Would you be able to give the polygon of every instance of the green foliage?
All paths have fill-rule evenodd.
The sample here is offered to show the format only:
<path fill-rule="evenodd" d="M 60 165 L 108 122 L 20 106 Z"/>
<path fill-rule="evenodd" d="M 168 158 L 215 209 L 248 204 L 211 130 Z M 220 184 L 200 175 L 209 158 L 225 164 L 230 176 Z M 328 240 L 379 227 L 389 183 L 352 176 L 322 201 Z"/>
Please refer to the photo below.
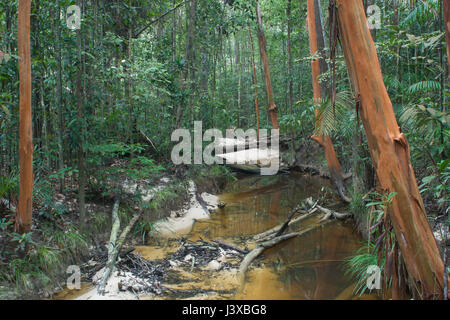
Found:
<path fill-rule="evenodd" d="M 160 164 L 155 164 L 155 160 L 148 158 L 144 156 L 140 156 L 131 160 L 130 164 L 130 168 L 127 168 L 126 175 L 132 179 L 143 179 L 148 178 L 152 175 L 156 175 L 166 170 L 165 167 Z"/>
<path fill-rule="evenodd" d="M 367 214 L 368 210 L 367 209 L 366 204 L 363 198 L 364 195 L 362 194 L 353 193 L 352 196 L 352 200 L 349 206 L 350 206 L 350 211 L 355 215 L 353 216 L 361 218 L 363 217 Z"/>
<path fill-rule="evenodd" d="M 20 234 L 14 232 L 12 235 L 13 236 L 11 240 L 13 242 L 17 242 L 16 251 L 25 251 L 28 246 L 30 245 L 34 245 L 34 242 L 31 237 L 32 233 L 32 232 Z"/>
<path fill-rule="evenodd" d="M 397 193 L 395 192 L 387 193 L 385 194 L 381 194 L 377 192 L 371 192 L 370 197 L 371 201 L 365 205 L 368 208 L 374 208 L 373 212 L 376 216 L 375 221 L 378 222 L 385 214 L 392 203 L 393 200 Z"/>
<path fill-rule="evenodd" d="M 408 93 L 417 93 L 431 91 L 439 91 L 441 90 L 441 86 L 439 82 L 435 81 L 421 81 L 411 85 L 408 89 Z"/>
<path fill-rule="evenodd" d="M 140 234 L 142 239 L 142 244 L 146 244 L 146 236 L 154 231 L 153 224 L 154 226 L 154 223 L 149 221 L 138 221 L 135 226 L 134 229 L 135 234 Z"/>
<path fill-rule="evenodd" d="M 170 206 L 170 203 L 175 201 L 181 197 L 185 196 L 187 192 L 187 185 L 180 183 L 174 183 L 167 186 L 158 192 L 153 199 L 150 205 L 150 209 L 155 210 L 159 210 Z"/>
<path fill-rule="evenodd" d="M 0 198 L 8 198 L 9 195 L 11 195 L 15 198 L 18 198 L 19 182 L 19 177 L 18 173 L 14 170 L 9 173 L 9 175 L 4 176 L 0 175 Z"/>
<path fill-rule="evenodd" d="M 331 135 L 335 131 L 336 131 L 340 124 L 346 122 L 347 111 L 355 107 L 355 103 L 352 98 L 350 93 L 345 91 L 336 93 L 335 105 L 333 106 L 331 99 L 327 99 L 321 103 L 316 121 L 316 135 Z"/>
<path fill-rule="evenodd" d="M 368 272 L 367 272 L 370 266 L 378 266 L 378 258 L 376 254 L 372 253 L 375 245 L 373 243 L 369 243 L 359 248 L 356 255 L 348 259 L 349 260 L 345 263 L 346 267 L 346 273 L 354 278 L 357 282 L 354 292 L 360 295 L 367 293 L 371 293 L 367 286 L 367 281 L 369 276 Z M 384 264 L 384 259 L 382 259 L 380 265 L 383 266 Z M 383 270 L 382 266 L 380 269 Z"/>
<path fill-rule="evenodd" d="M 450 201 L 450 182 L 449 184 L 450 176 L 450 159 L 442 160 L 438 165 L 437 174 L 426 176 L 422 179 L 422 183 L 419 187 L 421 193 L 426 193 L 431 194 L 434 200 L 437 204 L 441 211 L 448 210 L 448 205 Z"/>
<path fill-rule="evenodd" d="M 89 145 L 89 151 L 94 155 L 100 156 L 98 158 L 94 157 L 90 158 L 93 163 L 99 164 L 100 160 L 122 157 L 129 154 L 141 153 L 144 149 L 143 145 L 139 144 L 135 144 L 131 145 L 121 142 L 112 142 L 112 141 L 106 144 L 94 145 Z"/>
<path fill-rule="evenodd" d="M 4 232 L 5 232 L 10 225 L 13 225 L 13 222 L 7 220 L 9 219 L 5 217 L 6 218 L 0 218 L 0 230 Z"/>

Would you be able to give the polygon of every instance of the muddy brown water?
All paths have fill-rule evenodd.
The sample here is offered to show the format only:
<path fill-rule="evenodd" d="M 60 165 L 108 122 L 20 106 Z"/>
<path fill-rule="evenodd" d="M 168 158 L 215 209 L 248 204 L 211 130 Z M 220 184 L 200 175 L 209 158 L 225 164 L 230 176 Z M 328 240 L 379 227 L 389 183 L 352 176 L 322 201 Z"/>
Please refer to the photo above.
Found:
<path fill-rule="evenodd" d="M 356 250 L 361 247 L 363 239 L 355 231 L 352 223 L 335 222 L 316 229 L 303 236 L 295 238 L 266 251 L 264 267 L 249 271 L 244 288 L 233 297 L 240 299 L 347 299 L 358 298 L 353 295 L 353 281 L 345 272 L 345 259 L 355 254 Z M 266 177 L 247 176 L 227 185 L 220 198 L 228 205 L 212 216 L 210 220 L 200 221 L 195 224 L 190 236 L 194 240 L 199 237 L 210 240 L 217 239 L 231 240 L 237 236 L 248 236 L 260 233 L 285 221 L 291 209 L 308 197 L 319 198 L 332 189 L 329 180 L 318 177 L 299 174 L 291 174 Z M 316 223 L 318 218 L 314 217 L 302 222 L 301 228 Z"/>
<path fill-rule="evenodd" d="M 180 285 L 175 285 L 172 289 L 210 289 L 220 293 L 190 297 L 198 299 L 348 299 L 374 298 L 369 296 L 360 297 L 353 294 L 354 281 L 346 272 L 345 261 L 361 247 L 364 239 L 354 230 L 353 223 L 336 221 L 316 229 L 300 237 L 294 238 L 266 251 L 263 259 L 248 271 L 245 282 L 237 289 L 233 275 L 221 272 L 209 277 L 202 273 L 193 272 L 184 274 L 185 279 Z M 240 176 L 236 181 L 228 183 L 219 198 L 226 203 L 226 207 L 212 214 L 210 219 L 196 221 L 187 238 L 193 241 L 201 239 L 210 241 L 218 239 L 243 246 L 245 238 L 267 230 L 285 221 L 291 209 L 308 197 L 319 198 L 331 193 L 332 188 L 329 181 L 313 175 L 294 174 L 271 176 Z M 136 251 L 148 260 L 161 259 L 167 254 L 177 249 L 159 244 L 139 247 Z M 315 216 L 301 222 L 300 227 L 306 227 L 318 222 L 319 217 Z M 327 203 L 339 202 L 336 197 L 327 197 Z"/>

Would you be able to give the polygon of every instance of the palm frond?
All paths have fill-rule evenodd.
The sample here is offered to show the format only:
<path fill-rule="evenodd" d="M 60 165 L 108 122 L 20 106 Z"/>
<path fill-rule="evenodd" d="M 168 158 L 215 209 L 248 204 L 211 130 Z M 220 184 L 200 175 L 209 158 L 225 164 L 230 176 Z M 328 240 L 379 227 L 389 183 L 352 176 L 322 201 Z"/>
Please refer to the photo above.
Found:
<path fill-rule="evenodd" d="M 426 92 L 433 91 L 440 91 L 441 89 L 441 85 L 438 81 L 430 80 L 426 80 L 424 81 L 420 81 L 413 84 L 407 89 L 408 93 Z"/>
<path fill-rule="evenodd" d="M 406 24 L 422 22 L 432 19 L 438 18 L 439 14 L 439 0 L 400 0 L 400 2 L 409 7 L 413 8 L 406 18 L 400 24 Z"/>
<path fill-rule="evenodd" d="M 345 122 L 346 116 L 348 111 L 354 107 L 354 100 L 352 97 L 350 92 L 346 91 L 343 91 L 336 94 L 335 107 L 333 108 L 332 100 L 328 98 L 324 101 L 319 108 L 318 115 L 316 119 L 315 130 L 315 135 L 331 135 L 338 127 L 341 123 Z"/>

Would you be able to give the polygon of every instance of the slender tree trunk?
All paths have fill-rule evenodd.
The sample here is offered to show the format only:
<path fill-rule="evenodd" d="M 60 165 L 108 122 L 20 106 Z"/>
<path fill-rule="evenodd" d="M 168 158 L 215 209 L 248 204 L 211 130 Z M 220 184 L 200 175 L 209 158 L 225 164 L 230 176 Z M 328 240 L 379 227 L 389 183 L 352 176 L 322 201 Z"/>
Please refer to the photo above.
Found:
<path fill-rule="evenodd" d="M 127 82 L 125 92 L 128 105 L 128 124 L 129 130 L 128 135 L 128 139 L 133 145 L 134 141 L 134 134 L 137 133 L 137 127 L 136 120 L 134 117 L 134 109 L 132 95 L 133 97 L 132 88 L 132 59 L 133 61 L 132 54 L 132 41 L 133 27 L 131 24 L 128 28 L 128 37 L 124 54 L 127 56 L 127 66 L 125 72 L 127 75 Z"/>
<path fill-rule="evenodd" d="M 293 106 L 293 83 L 292 74 L 293 64 L 292 59 L 291 36 L 291 12 L 292 0 L 288 0 L 287 11 L 286 9 L 287 17 L 287 42 L 288 64 L 288 106 L 291 117 L 294 115 Z M 295 160 L 295 137 L 294 130 L 295 129 L 291 128 L 290 133 L 291 139 L 290 143 L 291 153 L 291 164 L 294 164 Z"/>
<path fill-rule="evenodd" d="M 350 202 L 349 198 L 344 195 L 344 178 L 345 178 L 330 137 L 326 135 L 318 135 L 314 134 L 311 138 L 319 144 L 323 148 L 327 162 L 331 178 L 337 189 L 342 200 Z M 325 40 L 323 36 L 323 28 L 320 16 L 320 8 L 318 5 L 318 0 L 307 0 L 307 6 L 308 14 L 307 21 L 309 34 L 310 50 L 311 56 L 317 53 L 324 54 Z M 319 59 L 315 59 L 311 61 L 313 81 L 313 91 L 315 104 L 321 104 L 322 96 L 330 95 L 330 88 L 328 85 L 319 83 L 319 78 L 320 74 L 328 71 L 328 67 L 323 57 Z M 318 107 L 315 110 L 316 123 L 320 121 Z"/>
<path fill-rule="evenodd" d="M 20 94 L 19 109 L 20 122 L 19 126 L 20 134 L 19 148 L 20 170 L 20 181 L 19 200 L 16 223 L 16 231 L 19 233 L 25 233 L 30 232 L 32 223 L 32 202 L 33 180 L 33 152 L 32 129 L 31 106 L 31 59 L 30 36 L 30 24 L 31 0 L 20 0 L 18 10 L 18 53 L 20 57 L 19 64 L 19 78 L 20 82 L 19 87 Z"/>
<path fill-rule="evenodd" d="M 82 42 L 82 34 L 79 29 L 77 32 L 78 60 L 78 68 L 77 75 L 76 84 L 77 114 L 79 131 L 78 160 L 78 185 L 79 183 L 78 198 L 79 212 L 81 223 L 84 224 L 86 219 L 85 193 L 85 189 L 87 182 L 86 165 L 85 161 L 84 142 L 84 116 L 85 118 L 84 109 L 83 95 L 82 88 L 83 66 L 83 60 L 82 51 L 83 47 Z"/>
<path fill-rule="evenodd" d="M 413 286 L 418 294 L 423 298 L 443 298 L 443 289 L 444 267 L 434 236 L 428 223 L 426 213 L 410 160 L 408 142 L 397 123 L 391 102 L 384 84 L 375 46 L 370 33 L 362 2 L 358 0 L 336 0 L 337 14 L 341 42 L 347 66 L 356 93 L 360 95 L 360 114 L 365 130 L 372 159 L 376 172 L 380 190 L 396 193 L 389 211 L 389 214 L 408 272 L 415 282 Z"/>
<path fill-rule="evenodd" d="M 269 112 L 272 124 L 273 129 L 279 129 L 279 125 L 277 113 L 277 107 L 275 103 L 274 98 L 271 80 L 270 71 L 267 53 L 266 46 L 266 40 L 263 27 L 262 15 L 260 9 L 259 2 L 258 0 L 256 9 L 258 21 L 258 40 L 261 54 L 261 58 L 263 63 L 266 85 L 267 95 L 269 107 Z"/>
<path fill-rule="evenodd" d="M 186 45 L 185 64 L 183 72 L 182 79 L 181 91 L 185 91 L 187 87 L 187 82 L 191 75 L 192 80 L 192 68 L 194 57 L 194 44 L 195 30 L 196 20 L 197 0 L 192 0 L 187 3 L 186 8 L 186 12 L 188 16 Z M 184 110 L 186 107 L 186 99 L 181 99 L 180 103 L 177 109 L 176 122 L 176 128 L 180 128 L 182 121 Z"/>
<path fill-rule="evenodd" d="M 177 27 L 176 20 L 177 10 L 175 10 L 173 11 L 172 20 L 172 62 L 175 62 L 176 56 L 176 25 Z M 173 0 L 172 3 L 173 7 L 175 7 L 175 0 Z"/>
<path fill-rule="evenodd" d="M 41 135 L 43 142 L 42 142 L 45 155 L 45 161 L 47 168 L 51 168 L 50 152 L 48 135 L 49 136 L 49 126 L 50 121 L 48 121 L 48 115 L 50 114 L 47 110 L 47 105 L 46 107 L 44 96 L 45 96 L 44 83 L 45 72 L 43 69 L 42 72 L 39 82 L 39 87 L 40 105 L 42 110 L 43 120 L 42 131 Z"/>
<path fill-rule="evenodd" d="M 58 168 L 60 172 L 64 169 L 63 139 L 63 134 L 64 130 L 63 126 L 64 120 L 64 109 L 62 97 L 62 61 L 61 38 L 60 11 L 60 8 L 61 7 L 57 6 L 56 11 L 55 23 L 57 28 L 56 33 L 56 53 L 57 67 L 58 65 L 56 84 L 57 98 L 58 126 L 57 130 L 58 150 Z M 64 179 L 62 176 L 59 180 L 59 189 L 61 193 L 64 191 Z"/>
<path fill-rule="evenodd" d="M 448 0 L 443 0 L 443 8 L 444 22 L 444 26 L 446 39 L 447 57 L 448 63 L 449 81 L 450 79 L 450 1 Z"/>
<path fill-rule="evenodd" d="M 252 59 L 253 79 L 254 84 L 255 104 L 256 119 L 257 131 L 257 139 L 259 143 L 260 131 L 260 126 L 259 111 L 258 94 L 258 90 L 257 75 L 255 61 L 254 48 L 253 39 L 250 27 L 248 31 L 249 35 L 249 38 L 251 46 L 252 54 Z"/>
<path fill-rule="evenodd" d="M 236 67 L 238 74 L 237 98 L 238 116 L 237 125 L 239 129 L 241 126 L 242 98 L 241 86 L 242 80 L 242 70 L 241 51 L 237 38 L 237 34 L 235 34 L 234 37 L 235 48 L 236 62 Z"/>

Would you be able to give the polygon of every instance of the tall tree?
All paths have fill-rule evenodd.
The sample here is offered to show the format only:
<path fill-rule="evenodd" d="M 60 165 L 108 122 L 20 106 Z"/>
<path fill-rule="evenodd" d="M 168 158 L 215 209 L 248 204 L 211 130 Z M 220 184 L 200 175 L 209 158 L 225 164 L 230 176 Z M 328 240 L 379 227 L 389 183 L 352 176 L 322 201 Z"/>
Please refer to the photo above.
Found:
<path fill-rule="evenodd" d="M 260 49 L 261 57 L 263 63 L 265 78 L 267 95 L 269 107 L 269 112 L 272 124 L 273 129 L 279 129 L 279 125 L 277 113 L 277 107 L 275 103 L 272 85 L 271 80 L 270 71 L 267 53 L 266 46 L 266 39 L 264 31 L 263 22 L 260 8 L 259 1 L 257 1 L 256 10 L 257 14 L 258 26 L 258 40 Z"/>
<path fill-rule="evenodd" d="M 187 82 L 189 78 L 193 79 L 194 48 L 195 34 L 196 24 L 197 14 L 196 16 L 197 8 L 197 0 L 191 0 L 186 3 L 187 25 L 186 45 L 185 54 L 185 63 L 183 71 L 182 80 L 182 91 L 185 91 L 188 87 Z M 186 102 L 185 99 L 181 99 L 180 103 L 177 109 L 176 120 L 176 128 L 180 128 L 182 121 L 185 105 L 182 105 Z"/>
<path fill-rule="evenodd" d="M 444 26 L 446 38 L 447 57 L 448 63 L 449 79 L 450 81 L 450 1 L 448 0 L 443 0 L 443 8 L 444 22 Z"/>
<path fill-rule="evenodd" d="M 254 85 L 255 105 L 256 120 L 257 132 L 257 138 L 259 142 L 260 132 L 260 124 L 259 113 L 258 92 L 258 88 L 257 75 L 255 61 L 254 48 L 253 39 L 250 27 L 248 31 L 249 35 L 249 38 L 251 46 L 252 61 L 253 79 Z"/>
<path fill-rule="evenodd" d="M 58 124 L 57 132 L 58 150 L 58 168 L 61 172 L 64 167 L 63 141 L 64 123 L 64 109 L 62 95 L 62 59 L 61 36 L 60 9 L 59 4 L 55 8 L 55 25 L 57 29 L 55 33 L 56 33 L 56 49 L 57 71 L 56 88 L 57 102 Z M 64 189 L 64 179 L 62 176 L 59 180 L 59 187 L 61 193 Z"/>
<path fill-rule="evenodd" d="M 323 98 L 331 95 L 329 85 L 319 82 L 319 75 L 328 72 L 328 66 L 324 57 L 325 42 L 319 2 L 318 0 L 307 0 L 307 22 L 309 34 L 310 50 L 311 55 L 319 54 L 319 58 L 311 60 L 313 91 L 315 104 L 320 104 Z M 337 189 L 342 200 L 350 203 L 350 199 L 344 193 L 344 181 L 346 177 L 343 173 L 342 168 L 336 154 L 331 138 L 327 135 L 315 133 L 311 138 L 319 144 L 323 148 L 327 162 L 331 178 Z M 321 122 L 319 108 L 315 109 L 316 124 Z"/>
<path fill-rule="evenodd" d="M 291 33 L 291 14 L 292 0 L 288 0 L 286 11 L 287 19 L 287 44 L 288 66 L 288 106 L 291 117 L 293 114 L 293 84 L 292 73 L 293 65 L 292 56 Z M 292 158 L 291 163 L 295 163 L 295 142 L 294 137 L 295 139 L 294 131 L 292 128 L 290 131 L 290 145 Z"/>
<path fill-rule="evenodd" d="M 389 217 L 392 223 L 399 246 L 409 274 L 414 280 L 414 286 L 421 297 L 426 298 L 443 298 L 444 265 L 432 231 L 427 220 L 425 208 L 418 187 L 410 159 L 408 142 L 397 123 L 391 101 L 389 97 L 384 83 L 376 50 L 368 25 L 362 2 L 358 0 L 336 0 L 331 2 L 336 11 L 340 37 L 345 59 L 351 80 L 356 92 L 360 98 L 360 114 L 365 130 L 373 164 L 375 168 L 379 185 L 379 189 L 389 193 L 396 193 L 389 211 Z"/>
<path fill-rule="evenodd" d="M 81 28 L 77 32 L 78 60 L 76 83 L 75 85 L 77 105 L 78 135 L 79 135 L 78 144 L 78 182 L 79 186 L 78 195 L 78 201 L 80 218 L 82 223 L 84 223 L 86 218 L 85 194 L 85 190 L 87 183 L 87 172 L 84 146 L 85 132 L 85 125 L 84 120 L 85 116 L 84 103 L 84 92 L 82 84 L 83 78 L 84 54 L 83 49 L 83 42 Z M 80 0 L 79 4 L 83 9 L 84 0 Z"/>
<path fill-rule="evenodd" d="M 16 231 L 20 233 L 26 233 L 31 230 L 32 220 L 32 202 L 33 180 L 33 152 L 32 129 L 31 104 L 31 64 L 30 31 L 31 0 L 20 0 L 18 10 L 18 51 L 20 59 L 19 62 L 19 75 L 20 83 L 19 87 L 20 97 L 19 105 L 20 127 L 19 156 L 20 162 L 20 181 L 19 202 L 16 223 Z"/>

